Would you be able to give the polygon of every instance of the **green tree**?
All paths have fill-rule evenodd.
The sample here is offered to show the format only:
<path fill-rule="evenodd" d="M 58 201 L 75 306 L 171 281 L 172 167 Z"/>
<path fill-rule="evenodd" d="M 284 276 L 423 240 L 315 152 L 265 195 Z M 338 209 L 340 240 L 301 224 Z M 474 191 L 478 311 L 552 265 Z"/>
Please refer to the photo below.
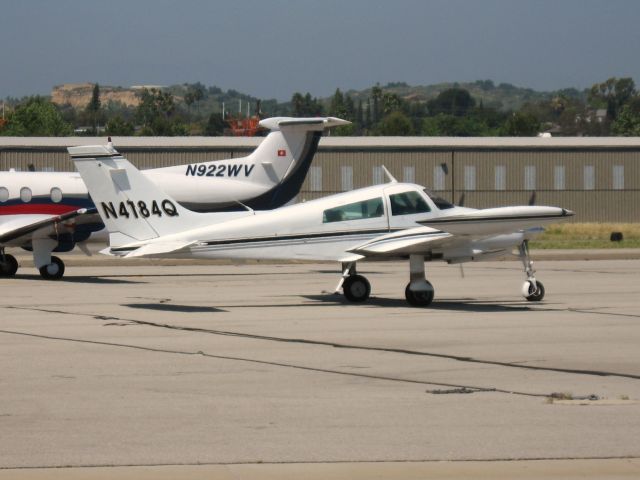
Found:
<path fill-rule="evenodd" d="M 380 105 L 382 97 L 383 91 L 377 83 L 372 89 L 371 93 L 372 103 L 372 107 L 370 116 L 370 120 L 371 124 L 373 124 L 379 121 L 381 117 L 380 114 Z"/>
<path fill-rule="evenodd" d="M 423 120 L 422 125 L 422 134 L 429 136 L 452 136 L 456 137 L 483 136 L 489 135 L 491 131 L 485 122 L 479 118 L 474 116 L 461 117 L 453 115 L 440 114 L 433 117 L 428 117 Z"/>
<path fill-rule="evenodd" d="M 344 105 L 345 115 L 344 119 L 354 122 L 356 119 L 356 107 L 352 97 L 347 94 L 344 97 Z"/>
<path fill-rule="evenodd" d="M 106 125 L 106 131 L 107 135 L 114 136 L 130 136 L 134 134 L 134 125 L 130 122 L 126 121 L 122 116 L 118 114 L 109 120 Z"/>
<path fill-rule="evenodd" d="M 402 100 L 397 94 L 388 92 L 383 92 L 381 99 L 382 107 L 382 111 L 383 115 L 387 115 L 395 111 L 402 109 L 404 105 Z"/>
<path fill-rule="evenodd" d="M 141 96 L 141 101 L 136 111 L 135 120 L 142 126 L 141 135 L 158 136 L 164 136 L 183 135 L 189 131 L 184 124 L 178 119 L 173 117 L 176 109 L 172 94 L 155 89 L 143 89 Z"/>
<path fill-rule="evenodd" d="M 292 113 L 294 117 L 316 116 L 320 116 L 323 114 L 324 108 L 317 98 L 312 98 L 310 92 L 303 96 L 301 93 L 297 92 L 293 94 L 291 102 Z"/>
<path fill-rule="evenodd" d="M 632 105 L 624 105 L 620 111 L 616 119 L 611 126 L 611 131 L 614 135 L 623 136 L 640 136 L 640 111 L 633 108 Z"/>
<path fill-rule="evenodd" d="M 628 77 L 624 78 L 619 78 L 612 77 L 604 82 L 593 85 L 589 93 L 589 101 L 592 106 L 607 109 L 607 115 L 610 120 L 615 120 L 618 113 L 623 106 L 637 94 L 633 79 Z"/>
<path fill-rule="evenodd" d="M 338 87 L 335 92 L 333 97 L 332 97 L 329 109 L 329 114 L 344 119 L 346 116 L 346 112 L 344 96 L 340 89 Z"/>
<path fill-rule="evenodd" d="M 204 99 L 206 94 L 206 90 L 204 86 L 198 82 L 196 84 L 188 86 L 187 91 L 184 96 L 184 101 L 188 108 L 190 109 L 193 104 L 198 102 Z"/>
<path fill-rule="evenodd" d="M 221 136 L 224 132 L 225 127 L 225 123 L 220 113 L 212 113 L 209 118 L 204 130 L 204 134 L 208 136 Z"/>
<path fill-rule="evenodd" d="M 445 114 L 459 116 L 464 116 L 475 107 L 475 101 L 468 91 L 464 89 L 455 87 L 443 91 L 434 99 L 432 99 L 427 102 L 427 107 L 431 116 L 432 115 Z"/>
<path fill-rule="evenodd" d="M 535 136 L 538 134 L 540 127 L 540 122 L 534 115 L 518 112 L 514 112 L 506 121 L 501 132 L 503 136 Z"/>
<path fill-rule="evenodd" d="M 13 136 L 65 136 L 70 135 L 74 132 L 72 126 L 64 120 L 56 108 L 54 104 L 39 96 L 28 98 L 26 102 L 17 106 L 8 118 L 7 124 L 2 131 L 2 135 Z"/>
<path fill-rule="evenodd" d="M 377 135 L 390 136 L 404 136 L 413 135 L 414 131 L 411 121 L 403 112 L 397 110 L 384 117 L 378 124 L 376 131 Z"/>
<path fill-rule="evenodd" d="M 92 93 L 92 97 L 89 103 L 88 108 L 89 110 L 93 112 L 97 112 L 99 111 L 101 107 L 100 92 L 100 88 L 98 83 L 97 82 L 94 86 Z"/>
<path fill-rule="evenodd" d="M 100 93 L 100 88 L 98 82 L 94 86 L 91 99 L 88 104 L 86 108 L 87 113 L 89 114 L 92 120 L 93 129 L 93 133 L 97 135 L 97 128 L 101 106 Z"/>

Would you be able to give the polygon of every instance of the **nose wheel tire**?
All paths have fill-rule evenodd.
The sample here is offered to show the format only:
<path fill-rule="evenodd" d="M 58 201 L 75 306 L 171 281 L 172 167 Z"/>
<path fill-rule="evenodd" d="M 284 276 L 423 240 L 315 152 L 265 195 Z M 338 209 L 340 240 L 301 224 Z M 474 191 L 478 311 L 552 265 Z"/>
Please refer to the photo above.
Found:
<path fill-rule="evenodd" d="M 411 283 L 407 284 L 405 291 L 405 297 L 408 303 L 413 306 L 420 307 L 425 307 L 430 305 L 433 301 L 435 292 L 431 283 L 427 281 L 427 285 L 431 288 L 427 290 L 416 291 L 410 290 Z"/>
<path fill-rule="evenodd" d="M 18 269 L 18 263 L 15 257 L 6 253 L 3 257 L 4 258 L 0 257 L 0 277 L 11 277 L 15 275 Z"/>
<path fill-rule="evenodd" d="M 52 256 L 50 264 L 45 265 L 39 269 L 41 275 L 43 279 L 50 280 L 57 280 L 63 277 L 65 270 L 65 266 L 62 260 L 55 256 Z"/>
<path fill-rule="evenodd" d="M 523 284 L 522 291 L 523 295 L 527 301 L 540 301 L 544 298 L 545 292 L 544 286 L 541 282 L 536 280 L 535 285 L 532 281 L 528 280 Z"/>
<path fill-rule="evenodd" d="M 348 301 L 355 302 L 364 302 L 370 297 L 371 287 L 369 281 L 364 276 L 358 275 L 351 275 L 345 279 L 343 285 L 343 292 Z"/>

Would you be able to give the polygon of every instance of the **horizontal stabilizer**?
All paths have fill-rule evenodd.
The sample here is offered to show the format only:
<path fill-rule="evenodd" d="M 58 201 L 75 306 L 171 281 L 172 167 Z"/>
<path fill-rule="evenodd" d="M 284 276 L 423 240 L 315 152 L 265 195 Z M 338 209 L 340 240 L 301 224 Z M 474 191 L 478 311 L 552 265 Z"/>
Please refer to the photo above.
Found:
<path fill-rule="evenodd" d="M 119 155 L 117 151 L 113 146 L 109 144 L 110 145 L 92 145 L 82 146 L 68 147 L 67 149 L 71 157 L 74 158 L 93 157 L 91 158 L 109 157 Z"/>
<path fill-rule="evenodd" d="M 480 236 L 503 234 L 565 220 L 574 215 L 572 211 L 556 207 L 532 206 L 520 206 L 518 207 L 503 207 L 477 210 L 466 213 L 438 217 L 418 222 L 418 223 L 457 235 Z"/>
<path fill-rule="evenodd" d="M 272 117 L 260 121 L 259 125 L 264 128 L 267 128 L 274 131 L 293 127 L 304 127 L 305 130 L 322 130 L 336 126 L 345 125 L 352 123 L 349 121 L 334 117 L 313 117 L 305 118 L 283 117 Z"/>

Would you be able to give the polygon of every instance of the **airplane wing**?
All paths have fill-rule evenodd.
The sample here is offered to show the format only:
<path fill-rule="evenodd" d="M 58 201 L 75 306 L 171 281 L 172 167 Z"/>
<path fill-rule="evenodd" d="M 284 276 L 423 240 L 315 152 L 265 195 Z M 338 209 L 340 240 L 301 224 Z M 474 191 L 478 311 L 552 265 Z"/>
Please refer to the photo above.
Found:
<path fill-rule="evenodd" d="M 417 227 L 411 229 L 395 232 L 377 237 L 374 239 L 352 248 L 348 252 L 368 257 L 393 256 L 403 256 L 413 254 L 422 254 L 428 251 L 445 247 L 453 247 L 459 240 L 452 234 L 427 227 Z"/>
<path fill-rule="evenodd" d="M 120 255 L 127 258 L 142 257 L 156 255 L 164 255 L 184 252 L 190 247 L 199 243 L 198 241 L 176 242 L 170 242 L 165 241 L 161 242 L 155 242 L 138 245 L 126 245 L 121 247 L 113 248 L 108 247 L 100 252 L 106 255 Z"/>
<path fill-rule="evenodd" d="M 42 234 L 42 236 L 55 235 L 63 232 L 73 225 L 83 223 L 100 222 L 100 219 L 95 209 L 89 209 L 83 208 L 59 215 L 44 215 L 38 214 L 14 216 L 16 217 L 0 225 L 0 244 L 14 243 L 19 245 L 22 241 L 26 242 L 30 240 L 34 233 Z M 82 221 L 78 220 L 82 217 Z"/>
<path fill-rule="evenodd" d="M 506 234 L 563 220 L 575 214 L 571 210 L 555 207 L 533 206 L 523 206 L 519 207 L 503 207 L 478 210 L 457 214 L 432 218 L 418 223 L 445 231 L 451 234 L 479 238 L 496 235 Z"/>
<path fill-rule="evenodd" d="M 571 210 L 553 207 L 508 207 L 471 211 L 417 222 L 426 226 L 399 231 L 381 236 L 350 249 L 349 253 L 370 257 L 396 257 L 414 254 L 425 255 L 435 252 L 449 261 L 457 259 L 477 258 L 503 254 L 533 231 L 533 227 L 539 227 L 544 224 L 565 220 L 574 214 Z M 485 239 L 491 239 L 490 245 L 485 245 Z"/>

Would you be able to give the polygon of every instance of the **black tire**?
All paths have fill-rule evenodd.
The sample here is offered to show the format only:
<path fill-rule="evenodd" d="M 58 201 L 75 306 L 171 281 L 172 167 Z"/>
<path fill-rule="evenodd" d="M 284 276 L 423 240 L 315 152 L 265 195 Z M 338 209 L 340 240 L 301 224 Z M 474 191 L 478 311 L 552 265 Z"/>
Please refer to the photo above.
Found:
<path fill-rule="evenodd" d="M 358 275 L 351 275 L 346 278 L 343 284 L 343 292 L 348 301 L 355 302 L 364 302 L 370 297 L 371 287 L 369 281 L 364 276 Z"/>
<path fill-rule="evenodd" d="M 55 256 L 51 256 L 51 263 L 40 268 L 39 270 L 41 275 L 43 279 L 50 280 L 58 280 L 62 278 L 64 274 L 65 270 L 65 266 L 63 261 Z"/>
<path fill-rule="evenodd" d="M 408 303 L 413 306 L 420 307 L 424 307 L 429 306 L 432 302 L 434 298 L 435 292 L 431 283 L 427 281 L 427 285 L 431 286 L 431 290 L 423 291 L 412 291 L 410 288 L 410 283 L 406 285 L 405 292 L 405 297 Z"/>
<path fill-rule="evenodd" d="M 16 259 L 13 255 L 5 254 L 3 260 L 0 256 L 0 277 L 11 277 L 15 275 L 18 269 L 18 263 Z"/>
<path fill-rule="evenodd" d="M 534 288 L 533 283 L 529 280 L 529 294 L 525 297 L 527 301 L 540 301 L 544 298 L 545 292 L 544 286 L 541 281 L 536 281 L 537 288 Z"/>

